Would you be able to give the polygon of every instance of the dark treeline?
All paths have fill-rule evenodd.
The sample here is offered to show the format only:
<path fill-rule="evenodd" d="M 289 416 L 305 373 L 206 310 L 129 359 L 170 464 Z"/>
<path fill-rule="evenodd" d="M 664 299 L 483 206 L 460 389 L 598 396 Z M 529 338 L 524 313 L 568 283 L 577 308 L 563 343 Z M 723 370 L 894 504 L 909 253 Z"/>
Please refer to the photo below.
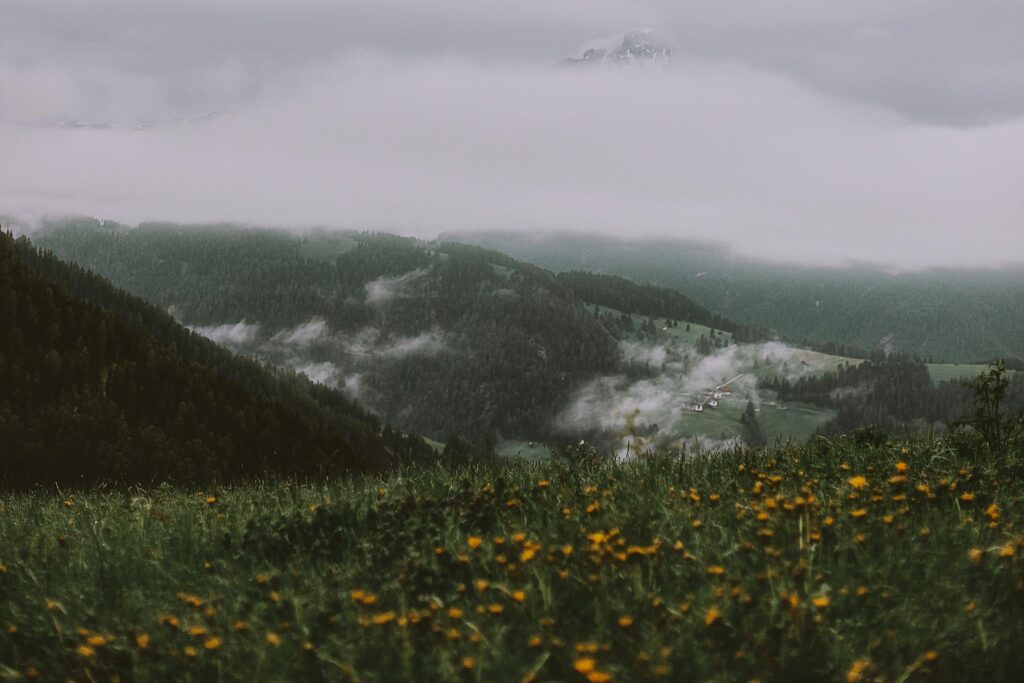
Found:
<path fill-rule="evenodd" d="M 876 351 L 858 365 L 846 365 L 833 372 L 818 376 L 804 377 L 792 383 L 784 379 L 766 382 L 765 387 L 776 391 L 780 401 L 800 401 L 835 408 L 839 413 L 821 429 L 825 434 L 843 434 L 864 426 L 874 426 L 891 433 L 944 427 L 949 423 L 973 411 L 974 392 L 969 382 L 949 381 L 934 385 L 924 362 L 916 358 L 895 354 L 888 356 Z M 1011 378 L 1006 403 L 1007 410 L 1016 410 L 1024 406 L 1024 375 L 1016 372 Z"/>
<path fill-rule="evenodd" d="M 274 370 L 240 358 L 179 326 L 169 315 L 115 288 L 102 278 L 33 248 L 27 240 L 0 234 L 0 422 L 0 484 L 20 487 L 37 483 L 75 485 L 106 481 L 129 482 L 226 480 L 276 475 L 308 476 L 385 467 L 401 458 L 431 457 L 432 451 L 420 440 L 381 428 L 379 421 L 339 394 L 288 372 Z"/>
<path fill-rule="evenodd" d="M 619 276 L 597 274 L 579 271 L 570 271 L 557 274 L 558 281 L 570 289 L 583 301 L 649 317 L 688 321 L 732 333 L 737 342 L 760 341 L 765 338 L 763 331 L 747 326 L 739 325 L 710 311 L 677 291 L 651 285 L 640 285 Z"/>

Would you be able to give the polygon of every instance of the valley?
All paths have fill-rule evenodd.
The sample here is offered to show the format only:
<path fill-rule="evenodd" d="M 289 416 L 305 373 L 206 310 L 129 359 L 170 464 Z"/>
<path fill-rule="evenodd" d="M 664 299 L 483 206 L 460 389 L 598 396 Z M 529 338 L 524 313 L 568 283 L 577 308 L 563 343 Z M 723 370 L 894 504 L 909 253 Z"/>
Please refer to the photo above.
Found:
<path fill-rule="evenodd" d="M 806 349 L 776 340 L 768 330 L 721 317 L 679 291 L 581 271 L 554 273 L 491 250 L 442 241 L 424 241 L 376 233 L 312 231 L 301 233 L 222 226 L 144 225 L 134 229 L 86 218 L 51 224 L 33 236 L 41 246 L 110 278 L 112 282 L 170 312 L 181 324 L 235 353 L 305 376 L 364 407 L 385 424 L 429 438 L 440 451 L 454 436 L 496 453 L 543 457 L 550 449 L 582 439 L 625 455 L 648 449 L 719 449 L 742 443 L 801 442 L 816 433 L 868 423 L 865 414 L 889 410 L 885 423 L 894 429 L 939 425 L 966 410 L 968 393 L 959 383 L 985 370 L 982 365 L 924 364 L 909 357 L 864 354 L 837 342 Z M 878 384 L 896 382 L 893 372 L 908 373 L 915 386 L 892 391 Z M 895 407 L 909 395 L 915 407 Z M 829 390 L 806 388 L 825 381 Z M 873 369 L 854 373 L 866 361 Z"/>

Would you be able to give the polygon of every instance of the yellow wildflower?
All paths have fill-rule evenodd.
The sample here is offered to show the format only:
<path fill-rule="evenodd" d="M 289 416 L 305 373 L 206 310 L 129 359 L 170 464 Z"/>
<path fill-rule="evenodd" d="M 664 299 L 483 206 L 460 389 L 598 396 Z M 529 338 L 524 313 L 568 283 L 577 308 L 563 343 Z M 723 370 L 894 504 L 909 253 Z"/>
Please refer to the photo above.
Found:
<path fill-rule="evenodd" d="M 846 681 L 849 683 L 856 683 L 862 680 L 862 677 L 870 665 L 870 659 L 862 658 L 856 660 L 846 674 Z"/>
<path fill-rule="evenodd" d="M 575 660 L 574 665 L 575 670 L 581 674 L 585 675 L 593 672 L 596 668 L 596 661 L 592 658 L 587 657 L 585 658 L 580 658 Z"/>
<path fill-rule="evenodd" d="M 848 482 L 852 488 L 857 489 L 861 489 L 865 488 L 868 484 L 868 480 L 863 476 L 859 475 L 848 478 Z"/>

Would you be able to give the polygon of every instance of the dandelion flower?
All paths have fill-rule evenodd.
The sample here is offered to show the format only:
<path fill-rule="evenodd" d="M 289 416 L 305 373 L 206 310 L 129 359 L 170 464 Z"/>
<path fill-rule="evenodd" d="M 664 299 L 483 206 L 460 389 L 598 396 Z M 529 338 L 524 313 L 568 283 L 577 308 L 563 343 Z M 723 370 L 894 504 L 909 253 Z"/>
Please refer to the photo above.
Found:
<path fill-rule="evenodd" d="M 395 620 L 397 615 L 392 611 L 388 611 L 376 615 L 372 618 L 372 622 L 376 625 L 385 625 Z"/>
<path fill-rule="evenodd" d="M 623 628 L 628 628 L 632 626 L 634 622 L 633 618 L 627 615 L 619 616 L 618 622 L 619 626 Z"/>
<path fill-rule="evenodd" d="M 265 641 L 268 646 L 276 647 L 281 644 L 281 637 L 272 631 L 268 631 L 265 636 Z"/>
<path fill-rule="evenodd" d="M 846 681 L 849 683 L 856 683 L 861 680 L 864 674 L 870 665 L 870 659 L 862 658 L 856 660 L 846 674 Z"/>
<path fill-rule="evenodd" d="M 706 626 L 710 626 L 720 619 L 721 613 L 714 605 L 708 608 L 705 614 L 705 622 Z"/>
<path fill-rule="evenodd" d="M 87 645 L 79 645 L 76 649 L 77 654 L 84 658 L 91 658 L 95 654 L 95 650 Z"/>
<path fill-rule="evenodd" d="M 586 658 L 580 658 L 575 660 L 574 665 L 575 670 L 581 674 L 586 675 L 596 670 L 596 663 L 594 659 L 588 657 Z"/>
<path fill-rule="evenodd" d="M 137 647 L 144 650 L 148 648 L 150 644 L 151 640 L 150 636 L 146 633 L 142 633 L 135 637 L 135 642 Z"/>
<path fill-rule="evenodd" d="M 471 536 L 467 538 L 467 546 L 471 549 L 476 550 L 482 543 L 482 538 L 475 536 Z"/>
<path fill-rule="evenodd" d="M 865 488 L 868 484 L 868 480 L 863 476 L 859 475 L 848 478 L 848 482 L 851 487 L 858 490 Z"/>
<path fill-rule="evenodd" d="M 825 596 L 819 596 L 812 599 L 812 604 L 816 607 L 820 609 L 824 609 L 830 605 L 830 601 L 829 597 Z"/>
<path fill-rule="evenodd" d="M 215 651 L 219 650 L 223 646 L 223 642 L 222 638 L 214 636 L 207 639 L 204 643 L 204 648 L 209 651 Z"/>

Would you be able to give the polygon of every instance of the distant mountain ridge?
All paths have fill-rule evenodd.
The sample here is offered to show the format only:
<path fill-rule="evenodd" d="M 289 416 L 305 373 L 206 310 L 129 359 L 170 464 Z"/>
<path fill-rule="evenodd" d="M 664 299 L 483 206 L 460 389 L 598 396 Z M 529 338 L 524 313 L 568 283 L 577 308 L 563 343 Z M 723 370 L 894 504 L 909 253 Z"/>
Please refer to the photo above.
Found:
<path fill-rule="evenodd" d="M 532 233 L 492 232 L 445 234 L 445 239 L 484 246 L 556 272 L 581 270 L 618 275 L 680 291 L 722 316 L 771 329 L 792 343 L 840 343 L 869 351 L 886 346 L 898 352 L 915 354 L 939 362 L 971 363 L 998 357 L 1024 359 L 1024 264 L 992 270 L 933 269 L 929 271 L 892 274 L 872 267 L 828 268 L 771 264 L 734 256 L 725 247 L 713 243 L 664 239 L 620 239 L 566 232 Z"/>

